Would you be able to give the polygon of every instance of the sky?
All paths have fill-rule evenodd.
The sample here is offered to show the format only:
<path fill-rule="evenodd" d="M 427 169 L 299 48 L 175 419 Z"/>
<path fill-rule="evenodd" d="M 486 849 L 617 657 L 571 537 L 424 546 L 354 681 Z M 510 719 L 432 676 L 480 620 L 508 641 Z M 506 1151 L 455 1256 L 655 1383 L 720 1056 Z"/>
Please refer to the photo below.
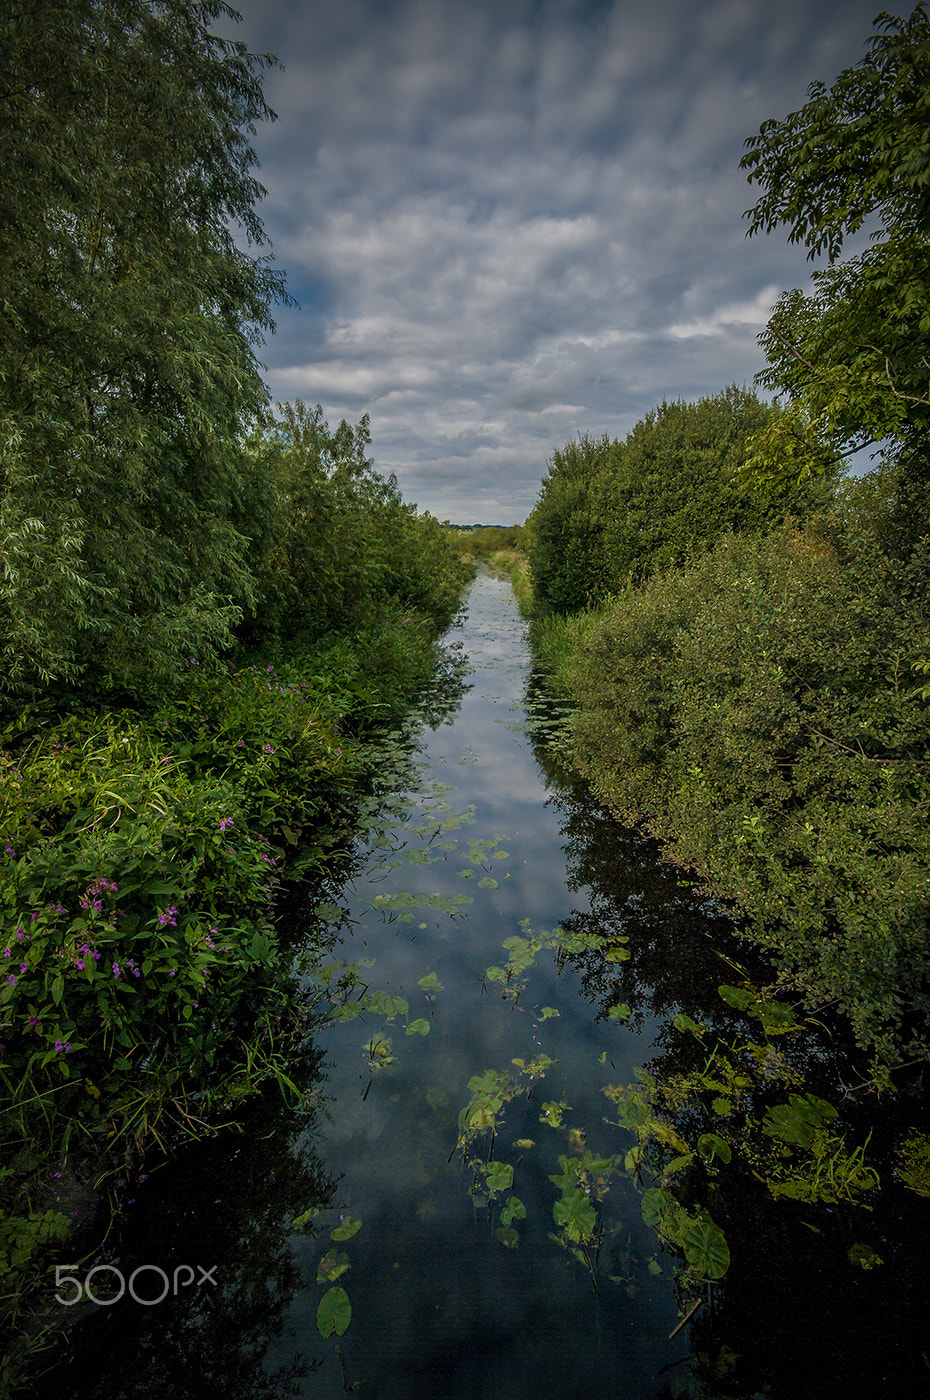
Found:
<path fill-rule="evenodd" d="M 376 469 L 395 474 L 405 499 L 453 523 L 515 524 L 531 512 L 551 453 L 581 433 L 622 438 L 662 400 L 695 399 L 753 379 L 765 362 L 756 340 L 782 290 L 807 286 L 813 263 L 780 232 L 748 239 L 743 212 L 759 197 L 738 166 L 745 142 L 767 117 L 781 118 L 803 105 L 812 80 L 828 82 L 864 56 L 879 7 L 875 0 L 387 0 L 237 0 L 242 23 L 218 22 L 216 31 L 280 59 L 263 84 L 278 121 L 260 125 L 253 139 L 266 196 L 258 206 L 274 255 L 300 308 L 276 308 L 277 331 L 260 351 L 272 399 L 320 403 L 331 425 L 369 415 Z"/>

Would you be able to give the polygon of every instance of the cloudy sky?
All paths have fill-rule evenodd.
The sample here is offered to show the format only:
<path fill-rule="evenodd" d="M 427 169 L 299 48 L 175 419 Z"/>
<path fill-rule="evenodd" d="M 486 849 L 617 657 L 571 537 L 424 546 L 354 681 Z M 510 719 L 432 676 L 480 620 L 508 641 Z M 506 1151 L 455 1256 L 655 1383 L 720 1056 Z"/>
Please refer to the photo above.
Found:
<path fill-rule="evenodd" d="M 878 0 L 237 0 L 243 23 L 216 27 L 285 65 L 265 78 L 266 97 L 279 116 L 254 138 L 267 195 L 259 211 L 299 309 L 278 308 L 277 333 L 262 352 L 272 397 L 321 404 L 331 423 L 369 413 L 377 469 L 395 472 L 405 496 L 436 516 L 462 522 L 521 522 L 532 508 L 549 454 L 580 432 L 622 436 L 661 399 L 695 398 L 751 379 L 763 362 L 755 340 L 781 290 L 806 284 L 812 265 L 781 233 L 747 240 L 742 213 L 756 198 L 738 164 L 744 143 L 764 119 L 798 109 L 816 77 L 828 81 L 864 55 Z"/>

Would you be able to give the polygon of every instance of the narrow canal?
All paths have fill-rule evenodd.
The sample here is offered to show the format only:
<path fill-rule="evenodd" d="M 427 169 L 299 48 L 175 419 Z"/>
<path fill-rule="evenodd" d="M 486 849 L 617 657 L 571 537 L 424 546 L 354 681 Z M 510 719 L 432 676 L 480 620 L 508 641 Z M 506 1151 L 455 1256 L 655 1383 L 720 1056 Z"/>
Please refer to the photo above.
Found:
<path fill-rule="evenodd" d="M 299 1128 L 276 1108 L 251 1117 L 245 1134 L 210 1139 L 153 1177 L 127 1206 L 124 1265 L 213 1268 L 213 1281 L 149 1309 L 124 1300 L 90 1319 L 68 1376 L 53 1376 L 56 1396 L 82 1397 L 360 1397 L 377 1400 L 520 1400 L 600 1394 L 645 1400 L 735 1396 L 822 1397 L 919 1393 L 919 1295 L 906 1280 L 877 1293 L 871 1274 L 837 1277 L 835 1256 L 799 1253 L 798 1236 L 753 1218 L 758 1252 L 707 1293 L 702 1313 L 682 1328 L 673 1257 L 642 1219 L 642 1192 L 624 1172 L 598 1170 L 634 1144 L 604 1089 L 633 1081 L 638 1065 L 675 1062 L 685 1040 L 673 1018 L 727 1015 L 715 992 L 738 945 L 727 924 L 641 841 L 616 826 L 544 756 L 545 702 L 535 696 L 523 624 L 508 582 L 482 571 L 471 588 L 466 616 L 444 643 L 468 659 L 467 689 L 453 715 L 416 733 L 401 785 L 372 801 L 356 877 L 324 913 L 340 932 L 331 952 L 308 968 L 308 993 L 330 1009 L 316 1041 L 314 1108 Z"/>

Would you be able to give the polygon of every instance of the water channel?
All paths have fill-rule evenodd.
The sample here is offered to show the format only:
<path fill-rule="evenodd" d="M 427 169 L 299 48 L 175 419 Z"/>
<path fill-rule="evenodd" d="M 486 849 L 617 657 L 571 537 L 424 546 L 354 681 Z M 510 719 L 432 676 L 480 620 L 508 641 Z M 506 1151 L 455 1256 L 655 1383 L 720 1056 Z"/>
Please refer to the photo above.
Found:
<path fill-rule="evenodd" d="M 69 1372 L 52 1375 L 49 1395 L 134 1400 L 192 1396 L 396 1400 L 520 1400 L 600 1394 L 642 1400 L 920 1395 L 920 1294 L 899 1278 L 891 1295 L 868 1275 L 836 1277 L 838 1256 L 799 1229 L 787 1233 L 757 1218 L 732 1223 L 751 1241 L 693 1321 L 680 1330 L 674 1259 L 642 1220 L 641 1189 L 621 1173 L 591 1192 L 600 1227 L 596 1267 L 591 1268 L 553 1217 L 565 1162 L 623 1153 L 632 1145 L 603 1089 L 632 1080 L 637 1066 L 680 1056 L 683 1037 L 670 1024 L 676 1013 L 727 1017 L 714 990 L 737 943 L 725 920 L 643 841 L 618 827 L 545 757 L 525 631 L 508 582 L 483 570 L 472 587 L 467 613 L 444 643 L 468 658 L 467 688 L 452 716 L 418 732 L 402 786 L 373 802 L 357 875 L 339 897 L 342 937 L 324 963 L 359 964 L 344 1008 L 316 1040 L 317 1105 L 299 1128 L 274 1107 L 253 1115 L 239 1138 L 224 1134 L 185 1152 L 183 1163 L 155 1173 L 125 1209 L 133 1217 L 122 1239 L 126 1263 L 213 1267 L 214 1281 L 151 1309 L 124 1302 L 89 1319 Z M 463 1143 L 463 1113 L 488 1072 L 509 1076 L 515 1092 L 494 1113 L 493 1159 L 489 1123 Z M 525 969 L 498 976 L 518 944 L 561 927 L 579 939 L 572 955 L 544 945 Z M 350 1300 L 351 1320 L 343 1335 L 320 1336 L 316 1310 L 334 1285 Z M 585 935 L 606 930 L 630 940 L 631 959 L 613 962 L 584 948 Z M 315 984 L 342 976 L 317 969 Z"/>

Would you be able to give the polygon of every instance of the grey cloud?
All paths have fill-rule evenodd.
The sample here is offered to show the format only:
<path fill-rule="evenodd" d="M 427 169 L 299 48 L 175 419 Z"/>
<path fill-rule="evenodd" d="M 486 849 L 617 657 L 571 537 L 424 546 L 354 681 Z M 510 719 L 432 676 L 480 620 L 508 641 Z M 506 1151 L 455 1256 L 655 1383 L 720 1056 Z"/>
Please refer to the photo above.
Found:
<path fill-rule="evenodd" d="M 405 493 L 436 514 L 509 522 L 528 513 L 551 451 L 579 431 L 622 433 L 663 397 L 692 397 L 751 379 L 763 362 L 755 338 L 780 289 L 805 283 L 811 269 L 782 236 L 746 241 L 742 212 L 754 199 L 738 164 L 744 141 L 764 119 L 798 107 L 815 76 L 829 80 L 863 53 L 874 6 L 855 0 L 813 6 L 798 0 L 620 0 L 592 5 L 559 0 L 319 0 L 310 8 L 275 0 L 239 0 L 245 20 L 239 35 L 256 49 L 276 49 L 287 68 L 268 77 L 266 92 L 280 119 L 255 137 L 269 194 L 262 211 L 280 265 L 308 296 L 305 311 L 278 311 L 278 335 L 263 350 L 273 397 L 320 401 L 330 420 L 371 412 L 374 454 L 381 469 L 395 472 Z"/>

